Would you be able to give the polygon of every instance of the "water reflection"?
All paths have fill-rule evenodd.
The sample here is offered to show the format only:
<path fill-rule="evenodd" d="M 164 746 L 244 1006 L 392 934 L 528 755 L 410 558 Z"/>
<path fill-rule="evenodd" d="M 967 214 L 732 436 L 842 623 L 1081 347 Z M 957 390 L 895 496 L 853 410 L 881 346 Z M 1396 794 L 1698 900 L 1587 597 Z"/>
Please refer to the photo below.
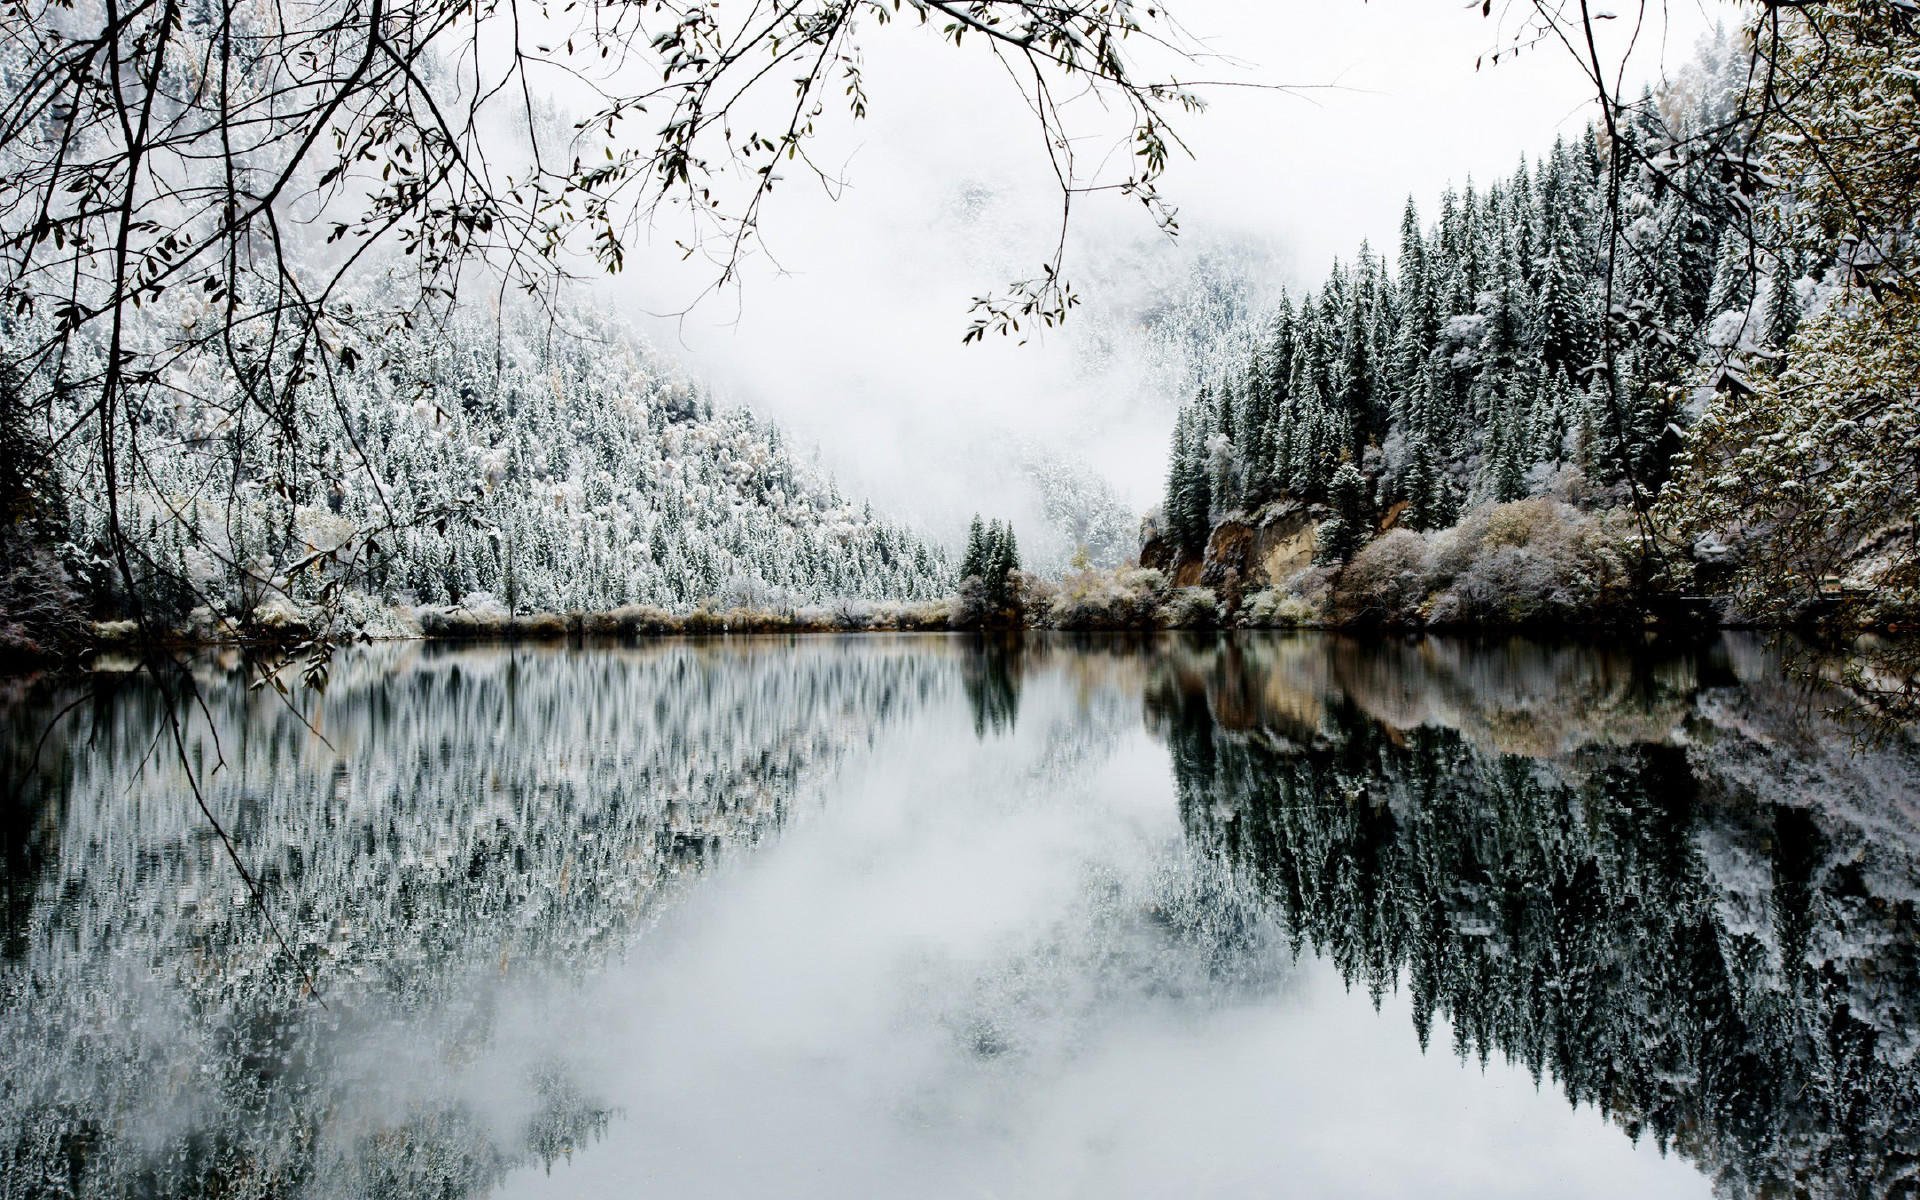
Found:
<path fill-rule="evenodd" d="M 28 697 L 7 723 L 9 960 L 0 989 L 0 1037 L 7 1084 L 0 1121 L 14 1191 L 160 1195 L 266 1194 L 452 1196 L 480 1192 L 519 1157 L 559 1154 L 593 1133 L 607 1115 L 543 1063 L 528 1063 L 508 1111 L 478 1114 L 450 1068 L 500 1036 L 486 976 L 587 970 L 616 948 L 681 872 L 768 832 L 851 747 L 948 682 L 953 664 L 920 653 L 817 643 L 595 651 L 375 649 L 344 658 L 324 702 L 297 713 L 231 663 L 207 663 L 186 716 L 187 759 L 205 772 L 207 801 L 268 893 L 284 944 L 267 925 L 192 802 L 179 757 L 157 749 L 164 716 L 159 690 L 137 677 Z M 47 713 L 77 706 L 33 754 Z"/>
<path fill-rule="evenodd" d="M 1172 745 L 1186 825 L 1276 904 L 1291 932 L 1374 997 L 1404 985 L 1422 1045 L 1441 1015 L 1461 1056 L 1503 1055 L 1612 1115 L 1631 1134 L 1675 1145 L 1732 1195 L 1907 1195 L 1920 1149 L 1915 1033 L 1920 1033 L 1920 971 L 1914 921 L 1916 771 L 1911 753 L 1854 757 L 1823 742 L 1751 644 L 1674 657 L 1507 646 L 1492 652 L 1437 645 L 1309 648 L 1255 643 L 1173 658 L 1148 689 L 1148 706 Z M 1317 670 L 1289 669 L 1293 654 L 1310 654 Z"/>
<path fill-rule="evenodd" d="M 1909 1195 L 1916 1168 L 1920 755 L 1904 734 L 1863 753 L 1758 641 L 1601 647 L 1228 637 L 745 639 L 563 649 L 376 647 L 342 657 L 326 700 L 297 714 L 230 663 L 205 663 L 185 729 L 211 805 L 271 894 L 277 941 L 193 805 L 177 757 L 156 750 L 162 699 L 139 677 L 11 683 L 0 750 L 5 938 L 0 974 L 0 1195 L 625 1195 L 642 1178 L 663 1194 L 996 1195 L 1266 1193 L 1290 1184 L 1359 1193 L 1378 1166 L 1333 1155 L 1312 1175 L 1313 1148 L 1389 1126 L 1441 1148 L 1406 1177 L 1429 1194 L 1527 1194 L 1578 1161 L 1589 1195 L 1678 1185 L 1678 1169 L 1728 1195 Z M 1498 1102 L 1525 1120 L 1542 1155 L 1476 1153 L 1458 1114 Z M 1372 1079 L 1364 1120 L 1313 1102 Z M 1499 1090 L 1507 1061 L 1547 1090 L 1534 1100 Z M 1322 970 L 1357 990 L 1348 1004 L 1316 983 Z M 1344 1047 L 1347 1059 L 1310 1067 L 1311 1045 Z M 1248 1077 L 1259 1046 L 1294 1056 Z M 1612 1120 L 1580 1124 L 1553 1091 Z"/>
<path fill-rule="evenodd" d="M 1014 634 L 986 634 L 973 639 L 962 657 L 962 678 L 971 710 L 976 737 L 985 738 L 989 732 L 997 734 L 1011 730 L 1017 723 L 1023 671 L 1028 657 L 1026 639 Z"/>

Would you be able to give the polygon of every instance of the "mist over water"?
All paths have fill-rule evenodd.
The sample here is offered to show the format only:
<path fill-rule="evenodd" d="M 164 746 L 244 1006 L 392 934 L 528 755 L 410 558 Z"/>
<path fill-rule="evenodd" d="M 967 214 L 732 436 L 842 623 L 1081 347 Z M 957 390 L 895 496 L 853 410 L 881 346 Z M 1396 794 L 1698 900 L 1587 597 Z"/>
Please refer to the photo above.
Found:
<path fill-rule="evenodd" d="M 1365 643 L 1317 636 L 1012 641 L 904 636 L 346 652 L 310 727 L 228 661 L 201 667 L 208 719 L 189 722 L 194 757 L 224 756 L 207 799 L 271 894 L 272 926 L 246 894 L 167 756 L 149 756 L 161 701 L 142 676 L 17 687 L 8 697 L 5 958 L 0 964 L 0 1173 L 16 1193 L 356 1196 L 713 1196 L 1764 1195 L 1792 1180 L 1809 1196 L 1898 1195 L 1913 1140 L 1920 756 L 1901 738 L 1862 753 L 1766 648 L 1733 638 L 1691 648 Z M 80 702 L 34 755 L 50 714 Z"/>

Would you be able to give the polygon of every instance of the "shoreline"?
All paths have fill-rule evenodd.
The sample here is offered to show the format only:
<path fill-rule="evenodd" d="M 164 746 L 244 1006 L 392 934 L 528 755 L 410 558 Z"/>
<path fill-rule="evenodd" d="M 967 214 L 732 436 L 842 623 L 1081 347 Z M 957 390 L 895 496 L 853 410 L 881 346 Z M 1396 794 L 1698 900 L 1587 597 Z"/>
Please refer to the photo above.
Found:
<path fill-rule="evenodd" d="M 1697 608 L 1680 619 L 1648 613 L 1644 621 L 1469 623 L 1403 625 L 1327 620 L 1264 621 L 1241 619 L 1202 621 L 1157 620 L 1131 623 L 1065 623 L 1048 620 L 999 621 L 970 625 L 953 625 L 944 604 L 930 604 L 862 617 L 703 610 L 682 614 L 652 612 L 539 613 L 507 618 L 429 613 L 415 630 L 380 633 L 356 632 L 330 639 L 335 646 L 392 643 L 553 643 L 591 639 L 633 640 L 737 636 L 898 634 L 1015 635 L 1030 633 L 1146 635 L 1160 633 L 1316 633 L 1385 638 L 1436 636 L 1452 638 L 1599 638 L 1648 635 L 1690 635 L 1726 631 L 1837 636 L 1877 635 L 1904 638 L 1920 636 L 1920 631 L 1900 625 L 1884 627 L 1780 622 L 1726 621 L 1700 615 Z M 309 629 L 209 636 L 169 629 L 145 647 L 175 651 L 237 650 L 287 651 L 314 639 Z M 144 645 L 136 631 L 117 629 L 66 655 L 16 655 L 0 660 L 0 674 L 28 670 L 104 655 L 138 653 Z"/>
<path fill-rule="evenodd" d="M 1026 633 L 1317 632 L 1366 637 L 1549 637 L 1689 636 L 1729 630 L 1793 633 L 1818 641 L 1872 635 L 1904 639 L 1920 636 L 1920 629 L 1907 622 L 1877 623 L 1846 619 L 1846 608 L 1826 608 L 1800 620 L 1747 620 L 1722 596 L 1651 597 L 1633 606 L 1615 605 L 1595 613 L 1593 619 L 1386 621 L 1329 614 L 1308 605 L 1262 604 L 1263 593 L 1223 605 L 1211 588 L 1137 586 L 1126 570 L 1113 576 L 1085 576 L 1056 583 L 1026 576 L 1020 606 L 982 612 L 977 606 L 955 620 L 956 600 L 847 603 L 786 609 L 700 607 L 680 614 L 655 606 L 626 606 L 612 610 L 513 614 L 496 609 L 427 608 L 389 610 L 389 619 L 331 632 L 317 622 L 283 619 L 237 628 L 172 628 L 146 639 L 133 621 L 93 622 L 86 637 L 55 653 L 14 652 L 0 657 L 0 674 L 16 674 L 86 662 L 101 655 L 142 655 L 151 651 L 186 653 L 224 649 L 298 657 L 312 648 L 388 642 L 515 643 L 720 636 L 927 633 L 1017 635 Z"/>

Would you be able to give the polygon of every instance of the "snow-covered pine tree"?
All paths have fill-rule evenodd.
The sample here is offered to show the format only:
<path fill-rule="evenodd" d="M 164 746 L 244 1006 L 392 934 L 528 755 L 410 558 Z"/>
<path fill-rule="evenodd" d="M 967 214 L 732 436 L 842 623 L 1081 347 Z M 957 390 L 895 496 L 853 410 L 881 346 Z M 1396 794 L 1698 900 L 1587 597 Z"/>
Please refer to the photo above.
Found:
<path fill-rule="evenodd" d="M 975 513 L 971 522 L 963 556 L 957 574 L 959 579 L 984 578 L 987 568 L 987 534 L 980 515 Z"/>
<path fill-rule="evenodd" d="M 1206 542 L 1191 498 L 1204 486 L 1210 515 L 1284 499 L 1326 505 L 1341 463 L 1351 464 L 1379 505 L 1407 502 L 1409 523 L 1427 529 L 1455 520 L 1465 505 L 1521 496 L 1563 484 L 1567 467 L 1588 477 L 1582 495 L 1650 503 L 1656 498 L 1688 409 L 1679 399 L 1700 359 L 1710 305 L 1751 301 L 1752 272 L 1727 232 L 1731 203 L 1719 217 L 1681 195 L 1716 195 L 1728 186 L 1707 158 L 1643 169 L 1644 152 L 1723 121 L 1745 59 L 1737 53 L 1712 53 L 1666 92 L 1629 105 L 1615 147 L 1592 127 L 1492 185 L 1444 191 L 1433 224 L 1424 226 L 1410 198 L 1400 223 L 1398 264 L 1392 270 L 1364 245 L 1351 264 L 1336 263 L 1319 290 L 1279 304 L 1254 353 L 1206 384 L 1184 408 L 1169 467 L 1168 527 L 1191 553 Z M 1208 441 L 1223 434 L 1239 466 L 1232 478 L 1207 478 Z M 1610 246 L 1616 263 L 1610 289 L 1604 269 Z M 1607 370 L 1598 370 L 1603 333 L 1609 344 Z M 1617 226 L 1608 203 L 1618 188 Z"/>
<path fill-rule="evenodd" d="M 1334 515 L 1320 527 L 1318 554 L 1321 561 L 1330 564 L 1343 564 L 1349 561 L 1365 543 L 1371 532 L 1366 493 L 1366 480 L 1351 462 L 1346 462 L 1334 473 L 1330 489 L 1330 502 Z"/>
<path fill-rule="evenodd" d="M 1777 261 L 1767 286 L 1764 315 L 1764 345 L 1776 354 L 1783 355 L 1800 323 L 1801 307 L 1796 285 L 1797 262 L 1784 257 Z"/>

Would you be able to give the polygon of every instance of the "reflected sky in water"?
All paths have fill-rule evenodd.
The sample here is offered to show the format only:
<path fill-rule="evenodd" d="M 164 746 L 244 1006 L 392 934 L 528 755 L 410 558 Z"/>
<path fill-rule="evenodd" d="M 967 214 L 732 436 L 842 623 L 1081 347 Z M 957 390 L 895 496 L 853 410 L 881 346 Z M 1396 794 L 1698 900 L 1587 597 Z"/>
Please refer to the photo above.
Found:
<path fill-rule="evenodd" d="M 213 808 L 272 898 L 252 905 L 169 756 L 148 754 L 166 711 L 150 682 L 18 683 L 7 696 L 4 959 L 0 959 L 0 1194 L 346 1196 L 1508 1196 L 1907 1195 L 1914 1182 L 1918 755 L 1903 734 L 1862 752 L 1828 714 L 1838 701 L 1789 675 L 1760 642 L 1599 648 L 1245 636 L 987 644 L 956 637 L 761 639 L 576 648 L 372 647 L 345 655 L 309 726 L 229 662 L 200 667 L 206 710 L 186 727 Z"/>

